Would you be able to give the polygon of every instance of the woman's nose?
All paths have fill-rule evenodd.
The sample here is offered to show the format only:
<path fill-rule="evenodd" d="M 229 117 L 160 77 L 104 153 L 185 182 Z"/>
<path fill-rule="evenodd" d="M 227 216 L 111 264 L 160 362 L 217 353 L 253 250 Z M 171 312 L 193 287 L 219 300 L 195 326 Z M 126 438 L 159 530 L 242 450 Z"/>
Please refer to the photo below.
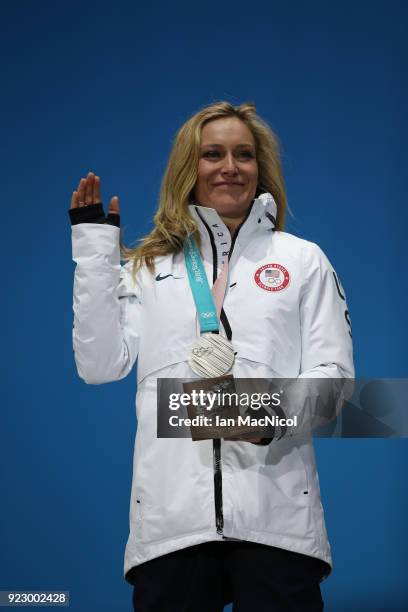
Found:
<path fill-rule="evenodd" d="M 235 173 L 237 170 L 237 166 L 235 162 L 235 160 L 232 154 L 230 153 L 225 155 L 223 162 L 222 172 Z"/>

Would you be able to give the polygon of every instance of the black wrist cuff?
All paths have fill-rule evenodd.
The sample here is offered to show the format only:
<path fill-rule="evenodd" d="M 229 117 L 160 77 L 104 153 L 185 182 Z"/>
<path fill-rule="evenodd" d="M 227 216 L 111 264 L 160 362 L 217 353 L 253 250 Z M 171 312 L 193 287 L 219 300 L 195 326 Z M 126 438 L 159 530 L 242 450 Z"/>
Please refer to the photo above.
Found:
<path fill-rule="evenodd" d="M 107 215 L 106 222 L 108 224 L 109 224 L 113 225 L 117 227 L 120 227 L 120 215 L 116 213 L 110 213 Z"/>
<path fill-rule="evenodd" d="M 81 223 L 91 223 L 108 224 L 120 227 L 120 214 L 110 213 L 106 217 L 104 212 L 102 203 L 96 203 L 76 208 L 72 208 L 68 211 L 71 223 L 72 226 Z"/>

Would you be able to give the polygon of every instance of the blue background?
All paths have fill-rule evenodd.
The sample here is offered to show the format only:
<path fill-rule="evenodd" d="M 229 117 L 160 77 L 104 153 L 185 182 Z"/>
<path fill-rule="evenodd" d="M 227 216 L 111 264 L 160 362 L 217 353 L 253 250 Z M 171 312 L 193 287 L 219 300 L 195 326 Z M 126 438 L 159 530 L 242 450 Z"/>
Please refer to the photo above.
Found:
<path fill-rule="evenodd" d="M 2 169 L 3 327 L 1 441 L 0 589 L 64 589 L 70 591 L 72 611 L 130 611 L 132 590 L 122 578 L 124 548 L 128 533 L 128 517 L 134 433 L 134 374 L 115 384 L 88 387 L 77 376 L 71 348 L 73 271 L 68 213 L 71 192 L 89 169 L 101 175 L 104 203 L 115 193 L 120 197 L 124 238 L 128 245 L 149 231 L 172 138 L 182 123 L 202 106 L 216 100 L 251 101 L 281 138 L 289 203 L 294 215 L 286 230 L 318 243 L 328 255 L 346 290 L 353 327 L 356 371 L 359 377 L 406 377 L 406 263 L 403 235 L 406 231 L 407 55 L 405 2 L 343 2 L 149 3 L 142 7 L 133 2 L 5 2 L 1 6 L 2 108 Z M 402 610 L 408 594 L 405 572 L 407 539 L 406 440 L 361 440 L 321 439 L 316 441 L 322 496 L 335 566 L 332 576 L 321 585 L 328 611 Z"/>

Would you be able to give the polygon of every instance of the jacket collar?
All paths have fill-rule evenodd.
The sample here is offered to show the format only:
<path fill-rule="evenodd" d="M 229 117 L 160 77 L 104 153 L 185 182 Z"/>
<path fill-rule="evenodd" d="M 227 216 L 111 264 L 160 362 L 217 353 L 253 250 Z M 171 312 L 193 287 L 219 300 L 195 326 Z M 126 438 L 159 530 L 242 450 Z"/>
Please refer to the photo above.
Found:
<path fill-rule="evenodd" d="M 276 224 L 277 206 L 273 196 L 266 191 L 252 201 L 249 213 L 243 222 L 233 238 L 231 238 L 230 232 L 215 209 L 195 204 L 189 205 L 189 213 L 197 223 L 200 232 L 205 259 L 206 257 L 207 247 L 211 247 L 212 252 L 216 251 L 217 255 L 217 263 L 222 265 L 232 246 L 234 247 L 234 254 L 237 247 L 246 245 L 249 240 L 253 239 L 256 233 L 260 231 L 273 230 Z"/>

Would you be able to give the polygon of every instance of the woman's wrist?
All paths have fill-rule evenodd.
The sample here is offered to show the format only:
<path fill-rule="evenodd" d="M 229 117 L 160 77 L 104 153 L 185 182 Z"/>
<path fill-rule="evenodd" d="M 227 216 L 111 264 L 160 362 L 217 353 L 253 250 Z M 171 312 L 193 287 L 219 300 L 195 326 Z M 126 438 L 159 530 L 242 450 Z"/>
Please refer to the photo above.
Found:
<path fill-rule="evenodd" d="M 120 227 L 120 215 L 115 213 L 109 213 L 106 217 L 104 212 L 102 203 L 96 203 L 80 207 L 70 208 L 68 212 L 72 226 L 81 223 L 91 223 L 108 224 Z"/>

